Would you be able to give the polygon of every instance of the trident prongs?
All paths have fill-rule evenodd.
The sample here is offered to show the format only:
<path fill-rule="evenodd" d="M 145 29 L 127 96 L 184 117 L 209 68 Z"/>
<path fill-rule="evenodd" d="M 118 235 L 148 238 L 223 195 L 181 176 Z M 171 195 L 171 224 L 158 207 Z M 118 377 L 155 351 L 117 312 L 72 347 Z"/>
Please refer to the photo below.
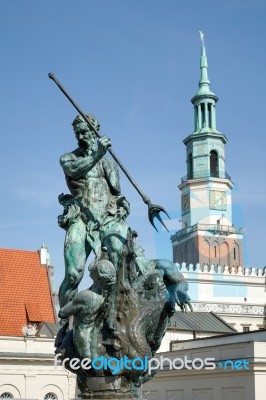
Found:
<path fill-rule="evenodd" d="M 163 221 L 160 215 L 160 212 L 162 212 L 166 214 L 169 219 L 171 219 L 170 217 L 164 208 L 159 205 L 154 205 L 156 204 L 149 203 L 148 206 L 148 217 L 150 222 L 157 232 L 158 232 L 158 230 L 154 223 L 154 218 L 157 218 L 168 232 L 169 232 L 168 228 L 167 227 Z"/>

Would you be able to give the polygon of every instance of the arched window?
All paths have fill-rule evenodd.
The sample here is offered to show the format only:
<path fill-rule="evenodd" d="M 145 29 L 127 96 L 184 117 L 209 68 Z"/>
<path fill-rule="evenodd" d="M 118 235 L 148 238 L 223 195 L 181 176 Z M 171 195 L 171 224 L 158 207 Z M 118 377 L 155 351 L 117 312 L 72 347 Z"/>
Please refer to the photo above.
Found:
<path fill-rule="evenodd" d="M 8 392 L 5 392 L 0 395 L 0 399 L 14 398 L 12 394 Z"/>
<path fill-rule="evenodd" d="M 213 177 L 219 177 L 219 172 L 218 159 L 218 155 L 216 151 L 214 150 L 213 149 L 210 153 L 210 176 Z"/>
<path fill-rule="evenodd" d="M 238 243 L 236 243 L 234 244 L 233 253 L 233 262 L 235 266 L 240 265 L 240 254 L 239 247 Z"/>
<path fill-rule="evenodd" d="M 44 396 L 44 400 L 57 400 L 58 398 L 54 393 L 50 392 L 48 393 Z"/>
<path fill-rule="evenodd" d="M 212 244 L 210 248 L 210 263 L 215 265 L 219 265 L 220 261 L 220 247 L 218 241 L 215 240 Z"/>
<path fill-rule="evenodd" d="M 193 171 L 193 160 L 192 153 L 190 153 L 189 156 L 189 179 L 193 179 L 193 174 L 194 176 Z"/>

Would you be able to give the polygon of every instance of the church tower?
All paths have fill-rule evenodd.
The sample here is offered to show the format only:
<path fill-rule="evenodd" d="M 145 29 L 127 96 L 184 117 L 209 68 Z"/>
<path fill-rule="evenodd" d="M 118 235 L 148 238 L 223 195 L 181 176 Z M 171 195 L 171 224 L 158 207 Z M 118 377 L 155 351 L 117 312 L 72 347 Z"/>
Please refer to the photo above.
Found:
<path fill-rule="evenodd" d="M 203 35 L 200 31 L 202 45 L 201 50 L 200 66 L 201 74 L 199 82 L 199 90 L 191 100 L 194 107 L 194 132 L 188 136 L 183 141 L 186 147 L 187 169 L 187 175 L 183 177 L 179 186 L 181 193 L 182 229 L 171 237 L 173 248 L 173 262 L 192 264 L 226 265 L 229 267 L 243 265 L 242 249 L 243 229 L 235 227 L 232 222 L 232 197 L 231 193 L 234 186 L 225 169 L 225 145 L 227 141 L 226 136 L 218 131 L 216 125 L 216 105 L 218 98 L 210 89 L 210 82 L 208 78 L 208 67 Z"/>

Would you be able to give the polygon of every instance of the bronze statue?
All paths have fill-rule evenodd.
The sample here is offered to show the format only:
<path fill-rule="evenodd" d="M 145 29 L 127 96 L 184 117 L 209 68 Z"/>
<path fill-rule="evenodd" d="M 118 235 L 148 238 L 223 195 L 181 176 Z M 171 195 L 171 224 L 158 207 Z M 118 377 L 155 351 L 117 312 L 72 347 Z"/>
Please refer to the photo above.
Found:
<path fill-rule="evenodd" d="M 108 210 L 121 196 L 118 170 L 116 164 L 109 158 L 105 156 L 107 148 L 111 146 L 109 139 L 104 136 L 97 141 L 94 133 L 81 116 L 77 116 L 73 122 L 73 126 L 76 138 L 78 142 L 78 148 L 71 152 L 63 154 L 60 159 L 60 163 L 63 169 L 65 176 L 67 185 L 75 202 L 79 208 L 80 218 L 67 226 L 67 233 L 65 239 L 65 278 L 61 285 L 59 292 L 59 297 L 60 307 L 62 307 L 72 300 L 77 291 L 78 286 L 83 276 L 86 262 L 93 247 L 87 238 L 91 226 L 101 226 L 103 216 Z M 88 116 L 97 130 L 101 127 L 95 117 L 88 115 Z"/>
<path fill-rule="evenodd" d="M 100 125 L 94 116 L 81 112 L 72 101 L 81 114 L 74 119 L 73 125 L 78 144 L 78 149 L 61 156 L 60 161 L 71 194 L 61 194 L 58 201 L 64 206 L 64 213 L 58 217 L 59 225 L 66 230 L 64 253 L 65 257 L 65 278 L 59 290 L 61 327 L 56 340 L 56 352 L 60 354 L 66 368 L 77 374 L 79 397 L 83 399 L 139 399 L 139 388 L 142 383 L 152 378 L 148 371 L 146 361 L 151 359 L 159 347 L 176 304 L 185 312 L 187 307 L 191 308 L 187 283 L 175 264 L 168 260 L 149 260 L 145 258 L 144 251 L 136 240 L 137 234 L 127 225 L 127 217 L 130 211 L 129 201 L 121 194 L 117 165 L 105 155 L 111 145 L 110 140 L 105 136 L 97 138 Z M 91 287 L 78 293 L 78 286 L 83 276 L 86 261 L 92 250 L 96 259 L 88 266 L 93 283 Z M 149 208 L 149 216 L 152 223 L 154 215 L 162 222 L 159 213 L 163 208 L 152 204 L 148 198 L 137 188 Z M 80 362 L 78 370 L 72 363 L 73 358 Z M 69 329 L 69 317 L 73 317 L 73 329 Z M 88 369 L 82 364 L 86 360 Z"/>

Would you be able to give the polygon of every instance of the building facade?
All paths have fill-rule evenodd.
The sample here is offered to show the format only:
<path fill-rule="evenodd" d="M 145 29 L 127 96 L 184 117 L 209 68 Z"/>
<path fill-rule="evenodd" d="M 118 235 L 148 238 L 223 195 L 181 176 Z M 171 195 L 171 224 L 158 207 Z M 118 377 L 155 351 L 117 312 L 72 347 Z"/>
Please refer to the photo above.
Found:
<path fill-rule="evenodd" d="M 0 336 L 0 399 L 8 398 L 28 400 L 71 400 L 75 399 L 76 387 L 76 376 L 59 365 L 55 368 L 54 363 L 54 337 L 41 336 L 37 334 L 37 336 L 26 336 L 22 337 L 14 336 Z"/>
<path fill-rule="evenodd" d="M 153 380 L 144 384 L 142 388 L 143 392 L 143 400 L 265 400 L 266 359 L 266 330 L 254 332 L 243 333 L 193 340 L 173 342 L 171 347 L 172 351 L 158 354 L 157 358 L 163 357 L 167 360 L 162 364 L 163 368 L 158 372 Z M 205 361 L 208 357 L 214 359 L 215 368 L 211 369 L 205 368 Z M 172 367 L 167 359 L 172 361 Z"/>
<path fill-rule="evenodd" d="M 265 284 L 266 274 L 266 268 L 262 269 L 235 267 L 230 268 L 227 266 L 224 267 L 212 265 L 187 265 L 184 263 L 179 266 L 182 273 L 189 283 L 189 293 L 192 299 L 193 310 L 197 312 L 213 312 L 224 320 L 239 332 L 257 330 L 262 329 L 266 327 L 266 288 Z"/>

